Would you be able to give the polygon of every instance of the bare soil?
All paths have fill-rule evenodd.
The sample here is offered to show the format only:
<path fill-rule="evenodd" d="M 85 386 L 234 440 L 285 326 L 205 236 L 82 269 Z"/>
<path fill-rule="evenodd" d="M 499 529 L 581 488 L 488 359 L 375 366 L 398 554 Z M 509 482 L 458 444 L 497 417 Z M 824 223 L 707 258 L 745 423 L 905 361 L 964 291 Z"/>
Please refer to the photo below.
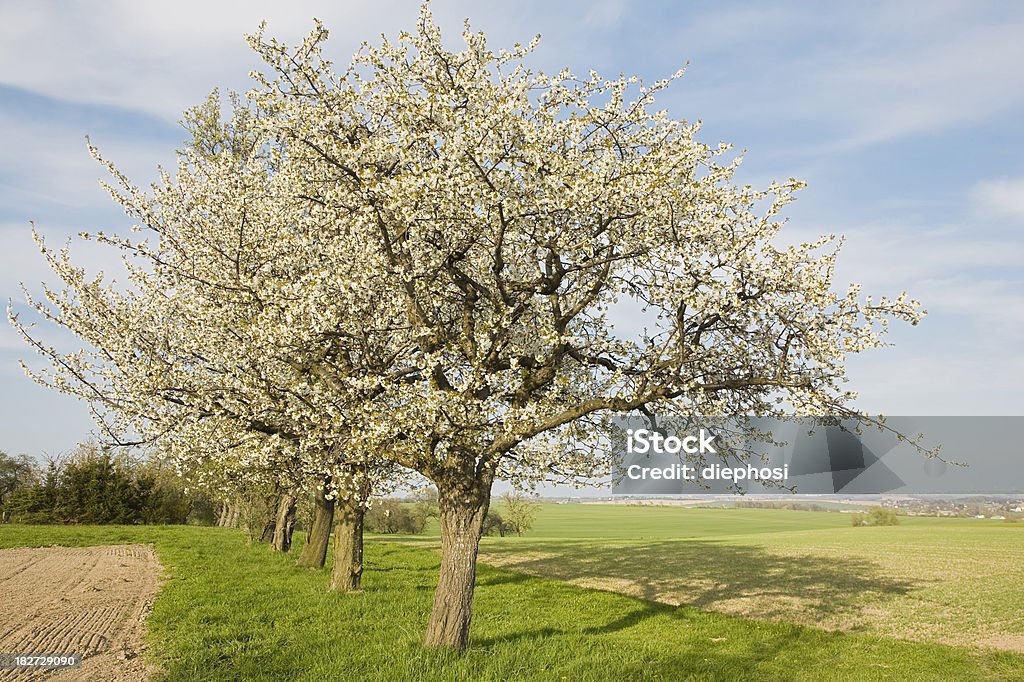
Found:
<path fill-rule="evenodd" d="M 150 545 L 111 545 L 87 547 L 16 548 L 0 550 L 0 652 L 31 654 L 82 654 L 82 667 L 77 669 L 52 670 L 0 669 L 0 680 L 72 680 L 137 681 L 147 679 L 154 671 L 142 661 L 144 624 L 159 586 L 161 567 Z"/>

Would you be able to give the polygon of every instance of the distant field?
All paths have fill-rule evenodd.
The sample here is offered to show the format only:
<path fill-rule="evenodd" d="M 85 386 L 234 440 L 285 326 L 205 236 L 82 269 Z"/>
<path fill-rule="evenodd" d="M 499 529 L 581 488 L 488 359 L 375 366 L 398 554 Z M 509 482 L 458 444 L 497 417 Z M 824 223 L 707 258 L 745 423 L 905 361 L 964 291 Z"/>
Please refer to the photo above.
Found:
<path fill-rule="evenodd" d="M 903 518 L 897 527 L 853 528 L 846 514 L 764 509 L 716 509 L 606 505 L 544 505 L 530 534 L 520 538 L 485 539 L 481 554 L 488 563 L 585 586 L 610 590 L 668 604 L 686 604 L 709 610 L 766 620 L 791 622 L 850 632 L 863 632 L 926 641 L 1024 651 L 1024 525 L 973 519 Z"/>
<path fill-rule="evenodd" d="M 713 537 L 742 534 L 756 534 L 800 530 L 823 529 L 850 526 L 849 515 L 770 509 L 745 509 L 701 508 L 674 506 L 586 504 L 544 504 L 528 534 L 530 538 L 585 539 L 672 539 Z"/>
<path fill-rule="evenodd" d="M 776 509 L 607 504 L 558 504 L 544 503 L 526 537 L 534 539 L 596 539 L 609 538 L 632 539 L 676 539 L 732 536 L 851 527 L 849 514 Z M 957 527 L 966 528 L 993 527 L 1007 529 L 1024 529 L 1024 523 L 1012 524 L 989 519 L 915 517 L 900 517 L 901 526 Z M 496 502 L 495 506 L 500 513 L 502 503 Z"/>

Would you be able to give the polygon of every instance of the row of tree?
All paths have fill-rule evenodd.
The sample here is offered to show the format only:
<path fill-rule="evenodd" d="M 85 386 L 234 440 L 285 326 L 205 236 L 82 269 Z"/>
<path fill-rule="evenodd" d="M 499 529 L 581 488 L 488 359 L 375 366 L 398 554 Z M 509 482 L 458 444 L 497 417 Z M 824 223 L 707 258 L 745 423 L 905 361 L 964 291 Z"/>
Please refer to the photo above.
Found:
<path fill-rule="evenodd" d="M 272 489 L 247 487 L 216 501 L 204 492 L 188 489 L 185 481 L 168 467 L 120 454 L 90 441 L 79 446 L 67 457 L 51 459 L 44 468 L 26 455 L 14 457 L 0 451 L 0 521 L 5 523 L 110 524 L 179 524 L 212 525 L 243 529 L 251 542 L 262 541 L 283 552 L 289 551 L 299 518 L 307 519 L 303 527 L 308 529 L 316 522 L 312 498 L 297 491 L 283 493 Z M 412 499 L 382 498 L 371 500 L 364 521 L 366 531 L 385 534 L 418 534 L 426 531 L 431 520 L 439 517 L 438 495 L 434 487 L 419 489 Z M 492 507 L 485 522 L 484 534 L 522 534 L 530 528 L 540 505 L 520 493 L 510 492 L 500 496 L 505 514 Z"/>
<path fill-rule="evenodd" d="M 920 307 L 905 296 L 862 300 L 858 287 L 833 292 L 834 239 L 779 246 L 780 212 L 802 183 L 792 179 L 757 190 L 733 181 L 738 162 L 696 138 L 700 126 L 671 118 L 654 101 L 677 76 L 648 86 L 634 78 L 540 74 L 524 64 L 536 42 L 495 53 L 481 34 L 465 30 L 463 49 L 448 50 L 425 4 L 416 31 L 359 51 L 349 69 L 337 71 L 321 52 L 328 33 L 321 24 L 293 48 L 259 32 L 248 39 L 268 67 L 245 97 L 234 96 L 223 118 L 218 94 L 185 116 L 189 139 L 175 168 L 145 192 L 91 148 L 111 173 L 110 194 L 136 222 L 135 232 L 82 235 L 120 251 L 127 266 L 127 285 L 91 276 L 37 235 L 40 250 L 61 283 L 39 300 L 25 293 L 34 313 L 82 338 L 86 349 L 60 350 L 12 308 L 10 321 L 49 362 L 48 370 L 30 372 L 40 382 L 91 401 L 103 432 L 116 444 L 146 443 L 203 490 L 231 490 L 241 485 L 275 491 L 285 525 L 292 505 L 281 491 L 306 490 L 315 497 L 315 513 L 300 564 L 322 565 L 332 527 L 335 533 L 332 589 L 357 590 L 362 572 L 362 530 L 369 499 L 424 480 L 438 488 L 441 566 L 425 644 L 460 649 L 468 643 L 478 548 L 496 479 L 527 487 L 543 481 L 586 482 L 609 471 L 614 416 L 625 414 L 828 414 L 859 418 L 844 383 L 846 354 L 878 346 L 890 318 L 917 323 Z M 612 324 L 628 308 L 630 325 Z"/>

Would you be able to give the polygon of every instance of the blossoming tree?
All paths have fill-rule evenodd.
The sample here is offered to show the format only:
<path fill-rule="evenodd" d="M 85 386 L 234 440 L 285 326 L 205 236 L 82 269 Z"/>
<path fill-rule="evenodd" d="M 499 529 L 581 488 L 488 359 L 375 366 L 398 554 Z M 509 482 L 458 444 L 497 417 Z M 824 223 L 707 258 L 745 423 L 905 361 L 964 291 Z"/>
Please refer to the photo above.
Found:
<path fill-rule="evenodd" d="M 636 79 L 534 73 L 524 63 L 535 43 L 495 53 L 467 24 L 461 50 L 449 51 L 425 6 L 416 31 L 362 50 L 338 73 L 320 51 L 328 33 L 320 24 L 294 49 L 258 33 L 249 42 L 270 67 L 249 93 L 253 153 L 192 174 L 188 149 L 183 167 L 146 197 L 126 183 L 117 196 L 145 225 L 159 225 L 160 248 L 107 237 L 153 266 L 134 273 L 130 320 L 107 320 L 107 311 L 123 307 L 105 288 L 77 280 L 65 258 L 51 261 L 78 297 L 49 296 L 64 313 L 56 319 L 101 350 L 90 367 L 53 352 L 59 388 L 123 362 L 116 401 L 158 394 L 162 401 L 134 411 L 133 429 L 148 431 L 189 419 L 211 426 L 226 418 L 317 471 L 327 446 L 368 454 L 418 472 L 437 485 L 441 519 L 441 569 L 426 635 L 426 645 L 461 649 L 468 643 L 478 544 L 495 479 L 527 484 L 553 477 L 587 477 L 607 464 L 600 437 L 611 415 L 660 410 L 708 415 L 857 414 L 844 376 L 846 355 L 879 346 L 888 320 L 918 321 L 920 306 L 906 297 L 863 299 L 856 285 L 836 294 L 832 279 L 837 247 L 832 236 L 793 246 L 779 245 L 780 212 L 802 184 L 792 179 L 759 190 L 736 184 L 727 145 L 711 147 L 697 139 L 699 128 L 655 108 L 655 97 L 682 74 L 647 86 Z M 257 444 L 253 458 L 271 457 Z"/>
<path fill-rule="evenodd" d="M 266 115 L 260 120 L 269 136 L 289 146 L 281 165 L 295 191 L 331 230 L 321 236 L 334 247 L 331 263 L 360 262 L 365 272 L 347 286 L 373 292 L 379 317 L 402 352 L 376 381 L 382 391 L 366 403 L 357 439 L 436 483 L 440 496 L 442 564 L 425 643 L 458 649 L 467 645 L 479 536 L 495 478 L 519 481 L 592 472 L 602 420 L 614 414 L 665 409 L 701 414 L 853 414 L 843 366 L 846 355 L 879 346 L 889 318 L 917 323 L 920 306 L 906 297 L 862 299 L 857 286 L 836 294 L 831 281 L 837 250 L 833 236 L 790 247 L 778 245 L 779 213 L 802 183 L 790 179 L 759 191 L 732 181 L 738 161 L 725 160 L 727 146 L 711 147 L 697 140 L 698 127 L 654 108 L 654 97 L 680 75 L 647 86 L 635 78 L 535 74 L 523 64 L 533 45 L 495 53 L 467 24 L 460 51 L 448 50 L 425 5 L 416 32 L 361 50 L 347 69 L 338 73 L 320 51 L 328 32 L 320 25 L 294 50 L 259 33 L 249 39 L 271 68 L 250 95 Z M 627 308 L 641 321 L 630 328 L 612 323 Z M 313 304 L 332 316 L 332 301 L 316 297 Z"/>

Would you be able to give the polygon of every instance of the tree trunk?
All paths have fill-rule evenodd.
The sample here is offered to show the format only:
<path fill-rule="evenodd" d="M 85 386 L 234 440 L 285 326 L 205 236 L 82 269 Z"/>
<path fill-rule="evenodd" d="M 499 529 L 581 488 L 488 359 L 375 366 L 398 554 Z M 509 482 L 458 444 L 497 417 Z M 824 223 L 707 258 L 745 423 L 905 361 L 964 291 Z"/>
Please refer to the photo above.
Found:
<path fill-rule="evenodd" d="M 486 471 L 477 474 L 446 481 L 438 480 L 441 534 L 441 567 L 433 607 L 428 623 L 425 641 L 427 647 L 461 650 L 468 646 L 475 581 L 476 563 L 483 522 L 488 510 L 493 475 Z"/>
<path fill-rule="evenodd" d="M 228 522 L 229 514 L 229 508 L 228 504 L 226 500 L 221 500 L 221 506 L 220 511 L 217 522 L 217 527 L 226 527 Z"/>
<path fill-rule="evenodd" d="M 273 550 L 281 552 L 289 552 L 292 541 L 292 532 L 295 524 L 296 506 L 296 496 L 290 493 L 286 493 L 281 496 L 278 504 L 276 521 L 272 544 Z"/>
<path fill-rule="evenodd" d="M 259 540 L 262 543 L 270 544 L 274 538 L 276 525 L 276 518 L 272 515 L 264 524 L 260 535 Z"/>
<path fill-rule="evenodd" d="M 229 510 L 227 526 L 231 528 L 237 528 L 239 524 L 239 520 L 241 515 L 241 508 L 240 503 L 236 500 L 229 505 Z"/>
<path fill-rule="evenodd" d="M 286 529 L 285 533 L 286 541 L 286 545 L 282 551 L 289 552 L 291 548 L 294 529 L 297 521 L 297 513 L 295 508 L 293 507 L 291 512 L 286 521 Z"/>
<path fill-rule="evenodd" d="M 316 568 L 324 568 L 330 537 L 334 523 L 335 499 L 326 499 L 325 495 L 330 482 L 326 482 L 323 490 L 317 493 L 315 501 L 315 513 L 313 521 L 308 531 L 306 540 L 297 563 L 299 567 Z"/>
<path fill-rule="evenodd" d="M 339 502 L 336 506 L 336 520 L 334 544 L 334 560 L 329 589 L 344 592 L 352 592 L 359 591 L 361 587 L 361 577 L 363 570 L 363 538 L 364 502 L 357 498 L 350 497 Z"/>

